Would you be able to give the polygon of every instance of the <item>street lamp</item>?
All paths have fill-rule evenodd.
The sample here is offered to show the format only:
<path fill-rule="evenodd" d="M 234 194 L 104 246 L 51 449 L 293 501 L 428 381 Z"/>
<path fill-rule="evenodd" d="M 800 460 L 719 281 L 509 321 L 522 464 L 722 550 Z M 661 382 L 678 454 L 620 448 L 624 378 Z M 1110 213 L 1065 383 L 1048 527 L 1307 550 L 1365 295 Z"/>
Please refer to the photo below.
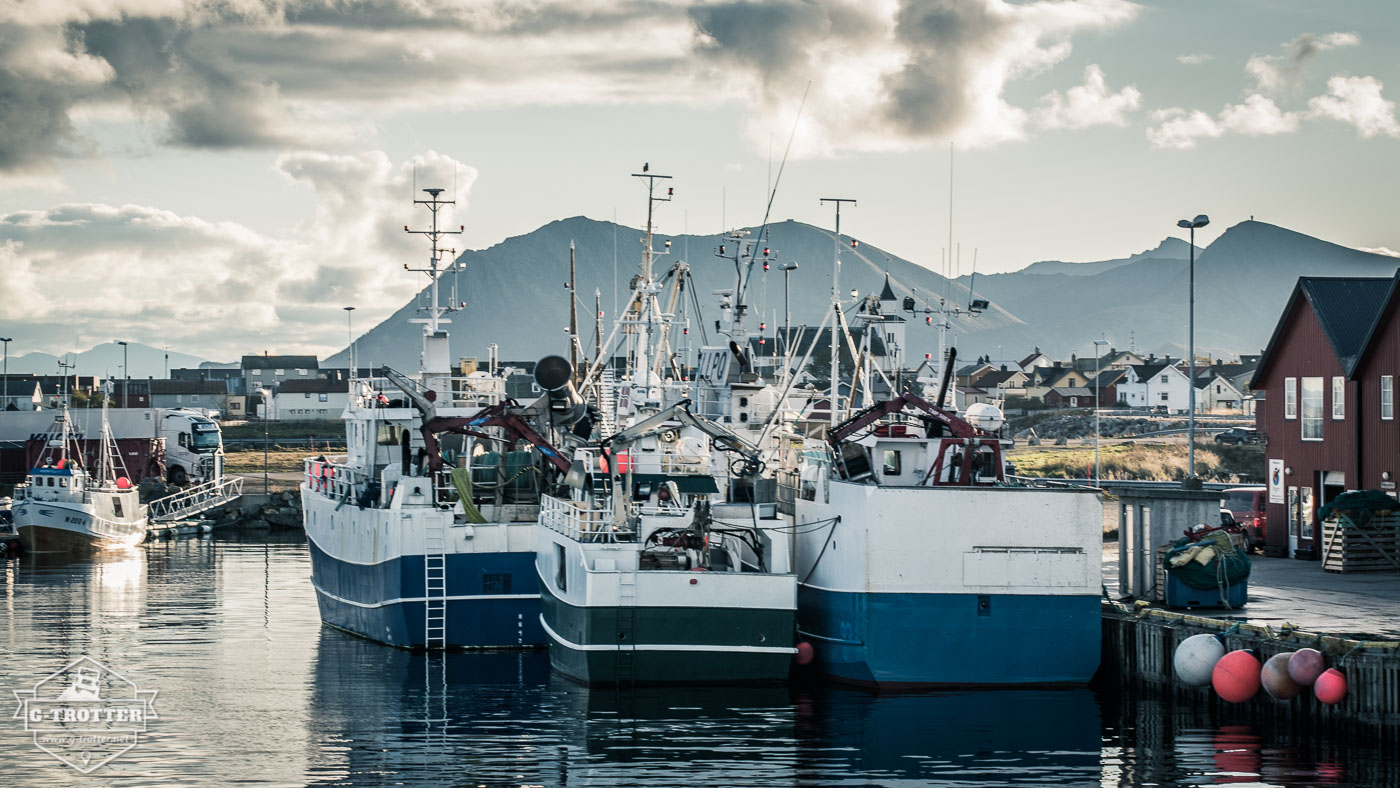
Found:
<path fill-rule="evenodd" d="M 787 347 L 790 342 L 790 289 L 789 285 L 790 275 L 792 271 L 797 270 L 798 265 L 794 260 L 786 264 L 781 269 L 784 273 L 785 303 L 785 323 L 784 338 L 781 349 L 782 354 L 786 353 Z"/>
<path fill-rule="evenodd" d="M 1194 356 L 1194 230 L 1209 225 L 1209 217 L 1201 213 L 1192 220 L 1178 220 L 1178 227 L 1189 230 L 1190 237 L 1189 264 L 1188 359 L 1189 378 L 1188 393 L 1188 480 L 1195 481 L 1195 421 L 1196 403 L 1195 390 L 1196 386 Z"/>
<path fill-rule="evenodd" d="M 1101 476 L 1100 453 L 1100 417 L 1101 395 L 1101 358 L 1098 345 L 1108 345 L 1108 340 L 1093 340 L 1096 359 L 1095 396 L 1095 487 L 1100 486 Z"/>
<path fill-rule="evenodd" d="M 0 395 L 0 411 L 9 407 L 8 392 L 8 345 L 12 338 L 8 338 L 0 337 L 0 343 L 3 343 L 3 349 L 4 353 L 3 362 L 3 395 Z"/>
<path fill-rule="evenodd" d="M 270 413 L 270 401 L 271 391 L 267 388 L 260 388 L 256 391 L 263 400 L 264 408 L 263 414 L 264 430 L 264 494 L 268 494 L 269 490 L 268 459 L 269 451 L 269 427 L 268 420 Z"/>
<path fill-rule="evenodd" d="M 357 308 L 352 306 L 347 306 L 342 308 L 347 312 L 347 364 L 349 367 L 348 379 L 352 381 L 355 377 L 355 368 L 353 346 L 352 312 Z"/>
<path fill-rule="evenodd" d="M 123 347 L 123 371 L 124 375 L 123 388 L 123 398 L 122 407 L 125 408 L 129 407 L 129 382 L 130 376 L 128 362 L 128 342 L 124 341 L 116 341 L 117 344 Z"/>

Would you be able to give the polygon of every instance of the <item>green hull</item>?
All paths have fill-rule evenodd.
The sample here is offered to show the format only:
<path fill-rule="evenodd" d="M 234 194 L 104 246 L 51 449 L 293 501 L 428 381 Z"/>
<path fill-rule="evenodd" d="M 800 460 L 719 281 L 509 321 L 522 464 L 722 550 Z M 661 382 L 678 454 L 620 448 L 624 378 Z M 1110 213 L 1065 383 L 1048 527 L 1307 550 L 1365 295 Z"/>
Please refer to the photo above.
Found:
<path fill-rule="evenodd" d="M 550 639 L 549 650 L 553 669 L 572 679 L 589 685 L 628 684 L 734 684 L 779 683 L 787 680 L 794 652 L 795 610 L 677 607 L 577 607 L 560 600 L 542 583 L 543 620 Z"/>

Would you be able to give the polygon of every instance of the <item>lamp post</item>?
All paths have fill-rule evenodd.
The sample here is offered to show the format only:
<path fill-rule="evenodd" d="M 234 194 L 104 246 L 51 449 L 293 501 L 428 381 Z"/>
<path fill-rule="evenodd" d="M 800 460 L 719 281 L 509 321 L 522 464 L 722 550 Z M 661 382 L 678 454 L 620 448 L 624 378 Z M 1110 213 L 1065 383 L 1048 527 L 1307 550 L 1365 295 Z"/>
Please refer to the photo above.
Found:
<path fill-rule="evenodd" d="M 1195 394 L 1194 329 L 1194 230 L 1209 225 L 1209 217 L 1201 213 L 1191 220 L 1179 220 L 1177 226 L 1190 230 L 1189 270 L 1188 357 L 1189 380 L 1188 385 L 1188 480 L 1194 481 L 1196 477 L 1195 470 L 1195 422 L 1196 400 Z"/>
<path fill-rule="evenodd" d="M 270 414 L 270 401 L 271 391 L 267 388 L 261 388 L 256 391 L 263 400 L 264 408 L 263 416 L 264 426 L 264 494 L 268 494 L 269 490 L 268 457 L 269 455 L 269 426 L 268 421 Z"/>
<path fill-rule="evenodd" d="M 342 308 L 347 312 L 347 365 L 349 368 L 348 379 L 352 380 L 356 377 L 356 372 L 353 348 L 352 314 L 356 307 L 354 306 L 347 306 Z"/>
<path fill-rule="evenodd" d="M 786 264 L 780 269 L 784 272 L 785 308 L 784 340 L 782 344 L 781 351 L 784 355 L 790 342 L 790 289 L 789 282 L 791 272 L 797 269 L 798 265 L 794 260 Z"/>
<path fill-rule="evenodd" d="M 1099 345 L 1108 345 L 1108 340 L 1093 340 L 1096 359 L 1095 398 L 1095 487 L 1100 486 L 1101 476 L 1100 451 L 1100 416 L 1101 394 L 1101 357 L 1099 351 Z"/>
<path fill-rule="evenodd" d="M 0 341 L 3 345 L 4 356 L 3 361 L 3 394 L 0 398 L 0 410 L 7 409 L 9 405 L 8 394 L 8 345 L 12 338 L 0 337 Z"/>
<path fill-rule="evenodd" d="M 129 407 L 129 382 L 130 376 L 128 362 L 128 342 L 124 341 L 116 341 L 117 344 L 123 347 L 123 398 L 122 407 L 125 408 Z"/>

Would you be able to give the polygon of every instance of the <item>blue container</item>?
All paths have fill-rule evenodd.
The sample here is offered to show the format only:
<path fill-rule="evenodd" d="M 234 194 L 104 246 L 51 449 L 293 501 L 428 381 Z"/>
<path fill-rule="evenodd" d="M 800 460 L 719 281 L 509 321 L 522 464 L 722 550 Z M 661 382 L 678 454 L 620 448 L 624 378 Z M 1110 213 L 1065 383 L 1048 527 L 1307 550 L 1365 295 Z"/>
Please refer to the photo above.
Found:
<path fill-rule="evenodd" d="M 1196 589 L 1184 583 L 1168 571 L 1166 579 L 1165 600 L 1166 606 L 1172 608 L 1222 608 L 1226 606 L 1218 589 Z M 1225 588 L 1225 599 L 1231 608 L 1243 607 L 1248 602 L 1247 588 L 1248 581 L 1243 580 Z"/>

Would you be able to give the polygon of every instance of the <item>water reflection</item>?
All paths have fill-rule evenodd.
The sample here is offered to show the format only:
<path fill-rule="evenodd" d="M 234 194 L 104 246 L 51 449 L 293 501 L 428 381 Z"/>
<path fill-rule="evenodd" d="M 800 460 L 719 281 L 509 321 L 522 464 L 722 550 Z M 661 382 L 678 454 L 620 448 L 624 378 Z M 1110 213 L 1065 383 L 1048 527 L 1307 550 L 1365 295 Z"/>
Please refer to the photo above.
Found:
<path fill-rule="evenodd" d="M 173 540 L 78 560 L 45 555 L 0 563 L 0 691 L 25 688 L 77 656 L 93 656 L 158 694 L 160 718 L 137 748 L 103 768 L 95 784 L 479 785 L 616 786 L 732 785 L 987 786 L 993 785 L 1104 786 L 1194 785 L 1335 786 L 1400 785 L 1399 744 L 1250 724 L 1156 699 L 1079 691 L 949 692 L 879 696 L 835 687 L 591 690 L 551 675 L 545 653 L 457 654 L 432 658 L 390 649 L 319 626 L 304 545 L 295 537 L 269 541 L 261 532 L 253 538 Z M 12 721 L 0 739 L 6 785 L 69 784 L 76 774 L 37 749 Z"/>

